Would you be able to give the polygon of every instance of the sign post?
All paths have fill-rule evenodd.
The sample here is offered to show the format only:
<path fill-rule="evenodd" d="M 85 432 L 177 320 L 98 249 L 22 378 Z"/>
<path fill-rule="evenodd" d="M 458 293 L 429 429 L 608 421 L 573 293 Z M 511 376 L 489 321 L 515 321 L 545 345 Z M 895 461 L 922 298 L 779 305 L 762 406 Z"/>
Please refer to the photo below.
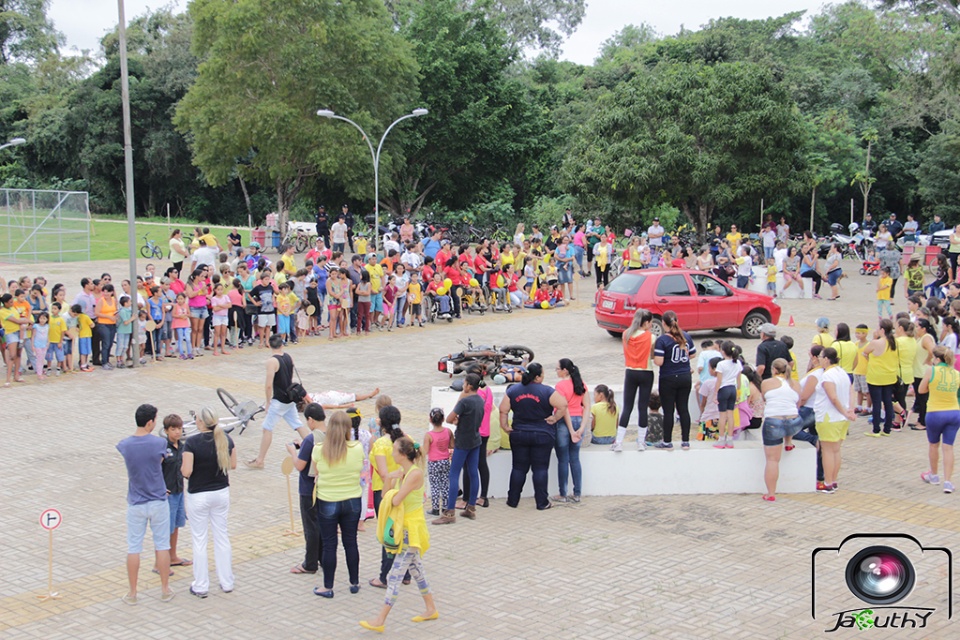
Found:
<path fill-rule="evenodd" d="M 290 519 L 290 528 L 284 532 L 284 536 L 292 536 L 299 535 L 295 525 L 293 508 L 292 495 L 290 483 L 290 476 L 294 468 L 293 457 L 287 456 L 282 462 L 281 470 L 286 477 L 286 481 L 288 497 L 288 503 Z"/>
<path fill-rule="evenodd" d="M 48 590 L 46 595 L 36 597 L 41 601 L 45 601 L 53 599 L 61 599 L 61 595 L 53 591 L 53 531 L 60 526 L 62 519 L 61 513 L 57 510 L 52 508 L 48 508 L 42 512 L 39 519 L 41 527 L 48 531 Z"/>

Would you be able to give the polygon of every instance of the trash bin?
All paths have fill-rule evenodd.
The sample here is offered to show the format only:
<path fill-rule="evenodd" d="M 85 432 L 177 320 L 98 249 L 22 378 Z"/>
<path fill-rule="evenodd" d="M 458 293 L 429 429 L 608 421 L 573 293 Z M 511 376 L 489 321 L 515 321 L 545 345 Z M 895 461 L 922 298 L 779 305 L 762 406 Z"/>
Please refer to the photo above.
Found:
<path fill-rule="evenodd" d="M 251 235 L 252 242 L 258 243 L 261 249 L 263 249 L 266 241 L 266 231 L 259 227 L 252 230 Z"/>
<path fill-rule="evenodd" d="M 281 242 L 281 232 L 277 229 L 273 229 L 271 236 L 272 240 L 271 241 L 271 247 L 279 249 Z"/>

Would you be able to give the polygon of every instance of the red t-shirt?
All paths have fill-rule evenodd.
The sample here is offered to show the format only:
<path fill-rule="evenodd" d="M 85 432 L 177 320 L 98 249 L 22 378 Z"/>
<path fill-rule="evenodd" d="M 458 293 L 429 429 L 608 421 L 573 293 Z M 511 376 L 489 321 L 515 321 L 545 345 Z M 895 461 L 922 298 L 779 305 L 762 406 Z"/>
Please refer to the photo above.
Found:
<path fill-rule="evenodd" d="M 458 268 L 451 266 L 444 268 L 444 279 L 449 278 L 454 286 L 462 285 L 462 280 L 460 271 Z"/>

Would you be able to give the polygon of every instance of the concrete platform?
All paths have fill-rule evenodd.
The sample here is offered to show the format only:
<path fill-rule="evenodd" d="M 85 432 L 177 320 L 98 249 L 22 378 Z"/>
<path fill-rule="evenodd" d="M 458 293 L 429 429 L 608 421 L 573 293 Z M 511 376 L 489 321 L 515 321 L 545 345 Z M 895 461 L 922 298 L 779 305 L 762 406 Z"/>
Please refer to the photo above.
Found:
<path fill-rule="evenodd" d="M 655 450 L 637 451 L 635 442 L 625 443 L 623 453 L 610 452 L 608 445 L 589 445 L 581 448 L 581 463 L 583 470 L 582 496 L 710 494 L 729 493 L 765 493 L 763 478 L 765 460 L 762 443 L 755 429 L 743 432 L 734 449 L 714 450 L 712 442 L 692 441 L 690 451 L 682 451 L 677 440 L 673 451 Z M 778 493 L 810 493 L 815 491 L 816 475 L 816 449 L 807 443 L 796 442 L 796 449 L 784 453 L 781 460 Z M 491 497 L 506 497 L 513 456 L 509 451 L 500 451 L 488 457 Z M 453 408 L 459 393 L 444 387 L 432 387 L 431 404 L 448 412 Z M 551 460 L 549 488 L 552 496 L 557 492 L 556 457 Z M 506 386 L 493 385 L 495 406 L 499 403 L 505 393 Z M 533 496 L 532 480 L 529 475 L 522 496 Z M 675 429 L 675 441 L 679 434 Z"/>

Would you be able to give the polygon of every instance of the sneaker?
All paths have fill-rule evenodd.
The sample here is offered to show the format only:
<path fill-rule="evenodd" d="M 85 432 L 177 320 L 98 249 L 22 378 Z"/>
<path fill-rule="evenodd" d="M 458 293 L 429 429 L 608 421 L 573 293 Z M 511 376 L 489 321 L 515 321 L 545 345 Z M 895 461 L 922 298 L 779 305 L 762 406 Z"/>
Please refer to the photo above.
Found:
<path fill-rule="evenodd" d="M 615 442 L 610 446 L 610 450 L 614 452 L 622 452 L 622 444 L 617 442 Z"/>
<path fill-rule="evenodd" d="M 926 483 L 933 485 L 937 485 L 940 484 L 940 479 L 938 475 L 928 471 L 920 474 L 921 479 Z"/>
<path fill-rule="evenodd" d="M 713 445 L 713 448 L 722 449 L 726 449 L 726 445 L 724 441 L 719 441 Z"/>
<path fill-rule="evenodd" d="M 816 491 L 819 492 L 823 492 L 826 488 L 826 486 L 824 482 L 818 481 L 816 484 Z"/>
<path fill-rule="evenodd" d="M 733 449 L 734 447 L 734 445 L 732 441 L 727 441 L 725 445 L 725 448 L 728 449 Z"/>
<path fill-rule="evenodd" d="M 948 481 L 944 481 L 943 484 L 943 489 L 944 493 L 952 493 L 954 490 L 954 486 L 952 482 Z"/>
<path fill-rule="evenodd" d="M 672 451 L 673 449 L 673 444 L 671 443 L 664 442 L 660 442 L 655 445 L 655 448 L 660 449 Z"/>
<path fill-rule="evenodd" d="M 646 448 L 646 444 L 642 439 L 638 439 L 637 444 L 637 450 L 640 451 L 645 451 L 647 447 Z"/>
<path fill-rule="evenodd" d="M 902 431 L 902 427 L 898 425 L 894 425 L 891 429 L 892 432 L 898 432 L 898 433 Z"/>
<path fill-rule="evenodd" d="M 865 432 L 864 436 L 877 438 L 881 437 L 881 432 L 874 432 L 870 431 L 872 432 Z"/>
<path fill-rule="evenodd" d="M 574 495 L 570 497 L 569 496 L 568 500 L 573 503 L 580 503 L 581 501 L 581 496 L 579 495 Z M 945 488 L 947 483 L 946 484 L 945 482 Z"/>
<path fill-rule="evenodd" d="M 891 436 L 891 432 L 887 431 L 883 431 L 879 434 L 883 437 L 889 437 Z"/>
<path fill-rule="evenodd" d="M 827 485 L 823 483 L 818 483 L 817 491 L 821 493 L 832 494 L 837 490 L 833 485 Z"/>
<path fill-rule="evenodd" d="M 104 364 L 103 366 L 102 364 L 102 369 L 105 370 L 110 371 L 108 370 L 113 370 L 113 366 L 112 366 L 109 364 Z"/>
<path fill-rule="evenodd" d="M 551 498 L 551 501 L 555 504 L 564 504 L 569 502 L 568 498 L 566 496 L 556 495 Z"/>
<path fill-rule="evenodd" d="M 688 442 L 682 442 L 681 445 L 681 449 L 685 450 L 689 450 L 690 448 L 690 443 Z"/>
<path fill-rule="evenodd" d="M 208 593 L 206 592 L 199 592 L 194 590 L 192 586 L 191 586 L 189 590 L 190 594 L 197 597 L 201 599 L 204 599 L 208 597 Z"/>

